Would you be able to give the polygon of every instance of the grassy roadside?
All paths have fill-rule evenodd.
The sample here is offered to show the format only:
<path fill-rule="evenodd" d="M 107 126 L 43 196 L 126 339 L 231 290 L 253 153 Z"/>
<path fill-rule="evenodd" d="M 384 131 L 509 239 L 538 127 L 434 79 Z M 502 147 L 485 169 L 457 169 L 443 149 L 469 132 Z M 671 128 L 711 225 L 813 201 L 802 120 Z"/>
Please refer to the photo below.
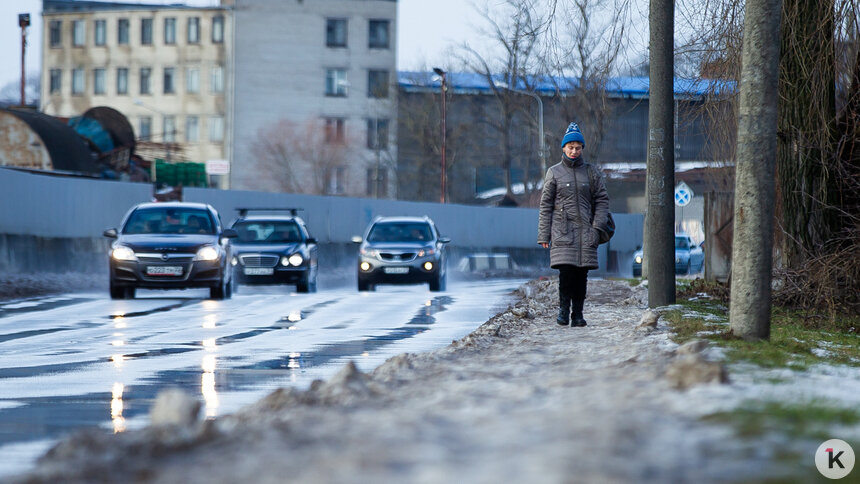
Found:
<path fill-rule="evenodd" d="M 772 307 L 771 336 L 768 341 L 745 341 L 732 335 L 729 330 L 728 307 L 728 289 L 725 285 L 710 284 L 700 280 L 680 280 L 678 284 L 677 303 L 662 314 L 672 331 L 671 340 L 680 344 L 693 339 L 704 339 L 723 349 L 727 365 L 742 364 L 765 369 L 791 369 L 777 377 L 768 372 L 761 372 L 761 384 L 778 385 L 790 382 L 792 374 L 806 371 L 812 366 L 821 364 L 860 367 L 860 316 L 844 316 L 831 318 L 779 306 Z M 797 472 L 788 482 L 807 482 L 822 478 L 810 463 L 811 455 L 820 443 L 827 439 L 858 435 L 860 427 L 860 406 L 844 407 L 835 402 L 814 399 L 775 401 L 756 399 L 745 400 L 734 409 L 705 416 L 702 421 L 730 425 L 737 437 L 747 442 L 767 445 L 772 451 L 771 459 L 781 468 L 792 469 Z M 860 450 L 860 443 L 844 437 L 856 450 Z"/>

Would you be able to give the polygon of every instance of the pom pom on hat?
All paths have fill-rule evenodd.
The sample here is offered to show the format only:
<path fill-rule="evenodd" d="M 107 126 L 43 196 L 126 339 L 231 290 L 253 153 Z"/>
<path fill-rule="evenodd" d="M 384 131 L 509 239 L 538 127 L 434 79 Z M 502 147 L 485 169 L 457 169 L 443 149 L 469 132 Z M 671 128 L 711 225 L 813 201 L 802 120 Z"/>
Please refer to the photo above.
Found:
<path fill-rule="evenodd" d="M 583 149 L 585 146 L 585 141 L 584 137 L 581 132 L 579 126 L 575 123 L 570 123 L 568 127 L 562 140 L 561 145 L 563 148 L 568 142 L 576 141 L 582 143 Z"/>

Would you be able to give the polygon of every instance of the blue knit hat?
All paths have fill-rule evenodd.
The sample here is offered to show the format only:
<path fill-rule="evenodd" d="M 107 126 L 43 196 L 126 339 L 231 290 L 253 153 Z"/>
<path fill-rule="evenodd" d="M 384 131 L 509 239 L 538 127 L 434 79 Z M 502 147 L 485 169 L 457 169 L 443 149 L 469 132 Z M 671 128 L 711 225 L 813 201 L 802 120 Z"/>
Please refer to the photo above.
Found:
<path fill-rule="evenodd" d="M 568 142 L 576 141 L 582 143 L 583 149 L 585 146 L 585 139 L 576 123 L 570 123 L 568 127 L 562 140 L 561 145 L 563 148 Z"/>

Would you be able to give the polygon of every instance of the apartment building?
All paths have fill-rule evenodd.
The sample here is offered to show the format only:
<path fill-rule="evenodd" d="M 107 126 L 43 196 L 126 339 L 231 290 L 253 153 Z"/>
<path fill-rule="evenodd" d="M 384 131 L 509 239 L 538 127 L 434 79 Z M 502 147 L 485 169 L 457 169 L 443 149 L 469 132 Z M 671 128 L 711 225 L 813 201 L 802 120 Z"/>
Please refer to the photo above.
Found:
<path fill-rule="evenodd" d="M 233 67 L 235 82 L 233 137 L 235 141 L 230 157 L 233 163 L 232 184 L 236 188 L 274 190 L 292 189 L 305 192 L 388 198 L 396 197 L 396 33 L 397 1 L 391 0 L 221 0 L 232 8 L 235 23 Z M 281 148 L 298 149 L 305 155 L 304 163 L 268 159 Z M 302 180 L 302 187 L 284 187 L 292 178 Z M 297 138 L 303 146 L 278 146 L 296 143 Z"/>
<path fill-rule="evenodd" d="M 134 127 L 139 151 L 149 158 L 199 162 L 227 159 L 229 151 L 229 128 L 231 121 L 229 63 L 232 43 L 230 10 L 220 7 L 193 7 L 181 5 L 152 5 L 89 1 L 43 0 L 43 26 L 41 108 L 46 114 L 63 117 L 77 116 L 94 106 L 109 106 L 125 114 Z M 227 186 L 228 177 L 222 177 L 221 186 Z"/>

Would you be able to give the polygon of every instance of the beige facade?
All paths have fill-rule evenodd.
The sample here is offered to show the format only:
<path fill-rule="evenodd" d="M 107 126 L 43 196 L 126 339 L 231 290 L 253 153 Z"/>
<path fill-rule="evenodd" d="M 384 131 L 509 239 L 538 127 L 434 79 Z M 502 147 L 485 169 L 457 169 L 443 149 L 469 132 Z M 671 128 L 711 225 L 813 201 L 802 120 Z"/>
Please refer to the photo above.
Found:
<path fill-rule="evenodd" d="M 77 116 L 94 106 L 109 106 L 125 114 L 134 128 L 139 147 L 145 157 L 198 162 L 214 159 L 226 159 L 229 152 L 230 92 L 229 65 L 232 27 L 229 9 L 180 6 L 147 6 L 127 4 L 44 0 L 43 25 L 41 109 L 47 114 L 63 117 Z"/>

